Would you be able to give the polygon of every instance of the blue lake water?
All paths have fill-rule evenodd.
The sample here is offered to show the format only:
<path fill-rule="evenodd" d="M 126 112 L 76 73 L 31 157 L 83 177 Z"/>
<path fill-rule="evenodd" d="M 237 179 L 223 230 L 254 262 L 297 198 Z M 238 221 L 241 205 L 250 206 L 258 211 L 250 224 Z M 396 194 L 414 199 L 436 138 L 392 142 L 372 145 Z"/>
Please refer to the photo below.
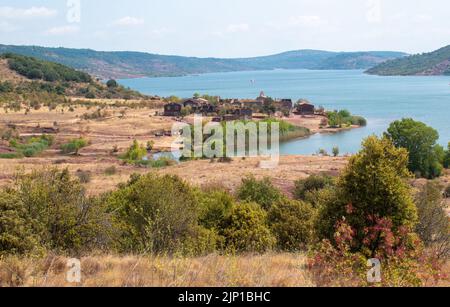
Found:
<path fill-rule="evenodd" d="M 367 75 L 358 70 L 344 71 L 279 70 L 278 70 L 271 71 L 259 71 L 205 74 L 197 76 L 190 76 L 167 78 L 147 78 L 120 80 L 121 84 L 148 94 L 163 96 L 175 95 L 181 97 L 190 97 L 197 92 L 203 94 L 216 95 L 226 98 L 256 98 L 262 89 L 268 96 L 276 98 L 291 98 L 295 101 L 301 98 L 306 98 L 316 105 L 321 105 L 328 109 L 347 109 L 354 114 L 364 116 L 368 121 L 367 127 L 331 135 L 319 134 L 306 139 L 289 141 L 281 145 L 281 154 L 313 154 L 322 148 L 330 152 L 334 146 L 338 146 L 342 154 L 347 153 L 354 153 L 359 150 L 362 139 L 372 134 L 381 135 L 393 120 L 409 117 L 422 121 L 438 130 L 441 137 L 439 141 L 445 148 L 450 139 L 450 77 L 384 77 Z"/>

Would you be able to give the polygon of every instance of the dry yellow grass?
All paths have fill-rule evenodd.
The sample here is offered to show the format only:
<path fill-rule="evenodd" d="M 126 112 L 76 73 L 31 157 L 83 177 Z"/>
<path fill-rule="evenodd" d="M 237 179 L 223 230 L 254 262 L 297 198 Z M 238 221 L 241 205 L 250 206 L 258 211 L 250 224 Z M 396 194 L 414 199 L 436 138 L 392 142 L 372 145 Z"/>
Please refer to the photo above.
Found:
<path fill-rule="evenodd" d="M 42 259 L 20 259 L 12 257 L 0 260 L 0 286 L 50 287 L 61 286 L 105 287 L 115 286 L 124 287 L 128 286 L 135 287 L 204 287 L 208 286 L 229 287 L 235 286 L 252 287 L 279 287 L 314 286 L 309 277 L 305 268 L 306 258 L 303 254 L 266 254 L 268 255 L 228 256 L 211 255 L 199 258 L 182 258 L 125 256 L 121 257 L 113 256 L 97 256 L 82 258 L 81 263 L 82 278 L 79 284 L 68 283 L 66 279 L 68 258 L 50 255 Z"/>

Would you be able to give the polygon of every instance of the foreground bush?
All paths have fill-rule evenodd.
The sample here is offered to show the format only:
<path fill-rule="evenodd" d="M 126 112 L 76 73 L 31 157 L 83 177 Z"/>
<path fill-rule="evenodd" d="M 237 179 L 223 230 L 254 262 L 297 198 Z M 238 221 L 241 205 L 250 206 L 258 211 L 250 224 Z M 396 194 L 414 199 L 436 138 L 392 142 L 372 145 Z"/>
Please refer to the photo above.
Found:
<path fill-rule="evenodd" d="M 442 267 L 444 263 L 437 258 L 427 256 L 424 252 L 422 243 L 406 226 L 394 231 L 393 224 L 389 219 L 374 219 L 374 227 L 368 227 L 364 233 L 364 245 L 360 252 L 354 252 L 355 246 L 360 246 L 356 231 L 349 226 L 344 219 L 337 223 L 333 241 L 325 240 L 316 246 L 310 258 L 309 265 L 310 275 L 317 286 L 349 286 L 353 287 L 370 286 L 401 287 L 436 285 L 441 280 L 445 280 L 446 276 L 442 272 Z M 376 277 L 369 273 L 368 261 L 371 257 L 380 260 L 381 281 L 369 280 L 368 276 Z M 376 250 L 368 252 L 375 244 Z M 372 252 L 372 256 L 366 256 Z M 374 240 L 378 242 L 373 244 Z"/>
<path fill-rule="evenodd" d="M 243 204 L 235 204 L 232 209 L 230 214 L 223 222 L 221 234 L 224 236 L 226 245 L 228 251 L 243 252 L 257 252 L 262 253 L 271 249 L 275 243 L 275 238 L 271 233 L 267 225 L 267 214 L 257 203 L 245 203 Z"/>
<path fill-rule="evenodd" d="M 185 248 L 196 249 L 186 245 L 196 244 L 195 238 L 201 229 L 198 223 L 200 212 L 194 192 L 190 186 L 178 177 L 172 176 L 159 177 L 152 174 L 134 178 L 127 184 L 111 194 L 107 201 L 110 209 L 113 214 L 113 223 L 117 233 L 117 237 L 115 241 L 115 247 L 122 252 L 145 253 L 175 253 Z"/>
<path fill-rule="evenodd" d="M 18 175 L 14 187 L 4 190 L 1 194 L 0 206 L 1 214 L 0 222 L 2 230 L 1 237 L 0 252 L 23 254 L 39 250 L 51 250 L 72 252 L 76 253 L 94 246 L 99 249 L 107 244 L 106 233 L 108 232 L 105 227 L 106 219 L 101 204 L 85 195 L 85 190 L 78 180 L 72 180 L 67 170 L 59 171 L 55 169 L 43 171 L 36 171 L 28 175 Z"/>
<path fill-rule="evenodd" d="M 305 250 L 312 241 L 313 239 L 314 219 L 316 211 L 310 204 L 303 202 L 292 200 L 286 200 L 274 205 L 269 212 L 268 217 L 270 228 L 277 240 L 277 247 L 279 250 L 290 251 L 296 251 Z"/>

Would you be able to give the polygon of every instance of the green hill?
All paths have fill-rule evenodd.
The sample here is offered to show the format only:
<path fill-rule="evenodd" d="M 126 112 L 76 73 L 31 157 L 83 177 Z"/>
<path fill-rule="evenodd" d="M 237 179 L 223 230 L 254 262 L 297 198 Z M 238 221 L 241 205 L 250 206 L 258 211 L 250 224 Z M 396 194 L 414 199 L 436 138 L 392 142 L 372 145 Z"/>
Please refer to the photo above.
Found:
<path fill-rule="evenodd" d="M 387 76 L 400 75 L 404 76 L 411 75 L 450 75 L 450 45 L 433 52 L 415 55 L 410 56 L 385 62 L 368 70 L 366 72 L 370 74 Z"/>
<path fill-rule="evenodd" d="M 31 57 L 10 53 L 2 54 L 2 58 L 7 59 L 8 63 L 10 69 L 29 79 L 38 80 L 42 80 L 50 82 L 61 81 L 69 81 L 85 83 L 91 82 L 92 80 L 89 74 L 75 70 L 75 69 L 56 63 L 41 60 Z"/>
<path fill-rule="evenodd" d="M 149 76 L 173 76 L 217 72 L 282 69 L 367 69 L 384 61 L 404 56 L 404 53 L 396 52 L 332 52 L 316 50 L 304 50 L 292 51 L 274 55 L 249 58 L 226 59 L 214 58 L 203 58 L 161 55 L 139 52 L 105 52 L 85 49 L 52 48 L 32 46 L 18 46 L 0 45 L 0 54 L 9 52 L 38 58 L 43 60 L 55 62 L 75 68 L 104 79 L 115 78 L 123 78 Z"/>

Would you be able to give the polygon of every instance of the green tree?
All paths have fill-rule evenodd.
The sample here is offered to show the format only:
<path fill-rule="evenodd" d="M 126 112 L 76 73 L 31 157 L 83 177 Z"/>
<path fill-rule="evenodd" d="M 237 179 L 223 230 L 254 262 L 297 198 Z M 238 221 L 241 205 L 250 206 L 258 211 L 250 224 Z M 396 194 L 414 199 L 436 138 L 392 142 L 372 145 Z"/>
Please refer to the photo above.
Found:
<path fill-rule="evenodd" d="M 363 150 L 351 158 L 348 165 L 340 177 L 335 192 L 325 199 L 321 206 L 317 225 L 319 236 L 324 239 L 334 240 L 335 225 L 344 217 L 347 223 L 356 233 L 354 249 L 358 250 L 362 248 L 366 229 L 374 226 L 377 219 L 388 219 L 392 222 L 392 226 L 394 231 L 403 226 L 413 228 L 417 220 L 417 211 L 411 196 L 411 188 L 406 181 L 411 175 L 408 169 L 408 154 L 405 148 L 396 148 L 389 139 L 372 136 L 363 141 Z M 377 240 L 375 240 L 370 248 L 371 252 L 378 249 Z"/>
<path fill-rule="evenodd" d="M 413 119 L 401 119 L 403 120 L 392 122 L 385 135 L 390 139 L 391 139 L 395 146 L 407 149 L 409 153 L 409 162 L 408 166 L 410 171 L 420 176 L 427 178 L 434 178 L 440 176 L 442 171 L 442 167 L 439 155 L 439 149 L 436 143 L 439 139 L 439 135 L 437 131 L 421 122 L 414 121 Z"/>
<path fill-rule="evenodd" d="M 450 141 L 448 144 L 448 147 L 446 151 L 445 152 L 444 162 L 443 163 L 445 168 L 450 168 Z"/>
<path fill-rule="evenodd" d="M 314 203 L 317 197 L 317 195 L 321 190 L 335 186 L 335 181 L 333 177 L 324 174 L 322 175 L 312 175 L 305 179 L 300 179 L 295 182 L 294 195 L 296 199 Z"/>
<path fill-rule="evenodd" d="M 134 139 L 133 143 L 127 151 L 122 157 L 124 159 L 128 161 L 141 161 L 147 154 L 147 150 L 144 146 L 140 145 L 138 141 Z"/>
<path fill-rule="evenodd" d="M 112 79 L 110 80 L 108 80 L 106 84 L 108 88 L 113 89 L 118 87 L 119 86 L 116 80 Z"/>

